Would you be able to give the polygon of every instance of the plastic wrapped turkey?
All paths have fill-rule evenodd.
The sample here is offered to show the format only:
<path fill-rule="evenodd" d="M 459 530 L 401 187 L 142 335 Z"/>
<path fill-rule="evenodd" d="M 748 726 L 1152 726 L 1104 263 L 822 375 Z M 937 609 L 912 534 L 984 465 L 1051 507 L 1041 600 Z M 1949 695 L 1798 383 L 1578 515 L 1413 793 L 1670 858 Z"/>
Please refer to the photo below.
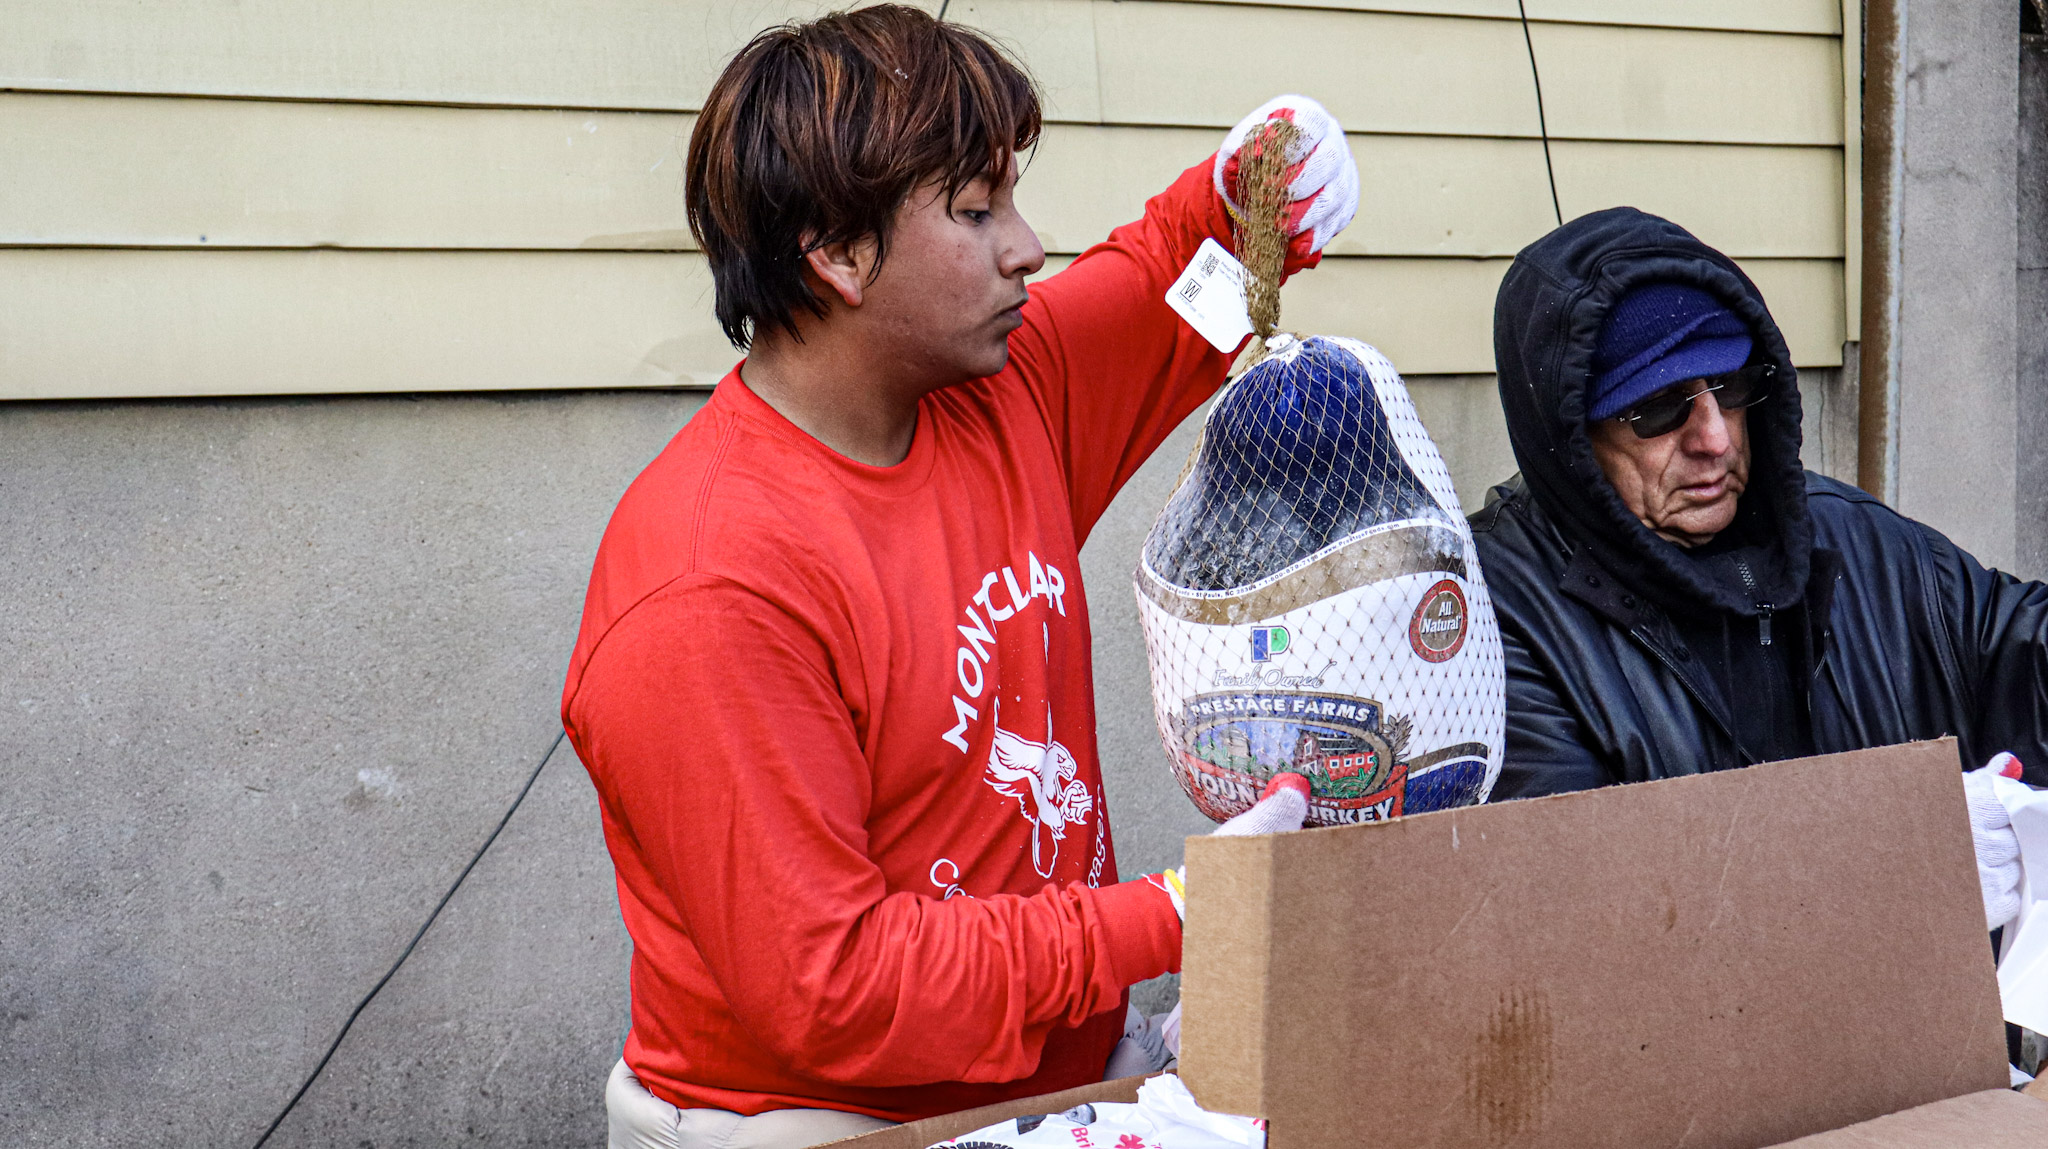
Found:
<path fill-rule="evenodd" d="M 1159 726 L 1177 780 L 1202 811 L 1219 822 L 1250 807 L 1274 772 L 1297 772 L 1311 781 L 1310 826 L 1377 820 L 1484 801 L 1500 771 L 1505 725 L 1504 669 L 1498 628 L 1474 546 L 1446 468 L 1394 367 L 1374 348 L 1347 338 L 1281 336 L 1216 401 L 1189 466 L 1146 540 L 1135 577 Z"/>

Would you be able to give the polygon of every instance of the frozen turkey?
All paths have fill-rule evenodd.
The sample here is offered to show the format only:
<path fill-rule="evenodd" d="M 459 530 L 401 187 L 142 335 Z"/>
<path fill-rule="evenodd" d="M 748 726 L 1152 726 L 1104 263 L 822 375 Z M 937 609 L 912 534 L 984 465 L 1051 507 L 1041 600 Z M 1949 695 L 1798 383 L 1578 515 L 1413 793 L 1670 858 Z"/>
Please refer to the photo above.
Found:
<path fill-rule="evenodd" d="M 1501 769 L 1505 716 L 1504 671 L 1498 626 L 1450 477 L 1398 374 L 1378 351 L 1353 339 L 1280 336 L 1269 344 L 1268 355 L 1228 386 L 1211 411 L 1191 463 L 1146 540 L 1135 577 L 1159 726 L 1175 776 L 1200 810 L 1219 822 L 1250 807 L 1274 772 L 1295 772 L 1309 778 L 1311 827 L 1370 821 L 1484 801 Z"/>

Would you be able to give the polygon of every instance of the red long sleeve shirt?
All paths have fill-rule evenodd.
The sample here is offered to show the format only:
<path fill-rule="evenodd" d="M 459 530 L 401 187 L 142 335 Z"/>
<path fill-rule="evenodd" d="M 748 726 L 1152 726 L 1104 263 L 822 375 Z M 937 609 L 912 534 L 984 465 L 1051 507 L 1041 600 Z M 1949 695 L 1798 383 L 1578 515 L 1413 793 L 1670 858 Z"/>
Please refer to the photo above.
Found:
<path fill-rule="evenodd" d="M 634 941 L 628 1065 L 654 1094 L 677 1105 L 739 1111 L 824 1106 L 904 1121 L 1096 1081 L 1119 1034 L 1127 986 L 1179 966 L 1180 925 L 1165 894 L 1144 882 L 1119 884 L 1095 744 L 1089 625 L 1077 550 L 1114 494 L 1168 433 L 1220 385 L 1229 364 L 1162 301 L 1203 238 L 1231 234 L 1204 162 L 1147 205 L 1146 214 L 1030 293 L 1004 372 L 926 396 L 907 459 L 884 469 L 848 460 L 796 429 L 732 375 L 623 496 L 599 549 L 564 694 L 563 721 L 597 788 L 625 922 Z"/>

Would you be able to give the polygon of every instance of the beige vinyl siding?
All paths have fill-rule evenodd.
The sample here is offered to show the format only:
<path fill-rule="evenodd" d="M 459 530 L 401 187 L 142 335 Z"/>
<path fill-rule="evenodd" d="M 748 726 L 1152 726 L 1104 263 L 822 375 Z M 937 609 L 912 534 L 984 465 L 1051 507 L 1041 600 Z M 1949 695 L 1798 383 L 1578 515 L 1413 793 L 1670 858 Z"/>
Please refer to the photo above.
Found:
<path fill-rule="evenodd" d="M 1843 204 L 1844 258 L 1843 267 L 1845 339 L 1851 342 L 1860 341 L 1862 274 L 1862 201 L 1860 183 L 1862 164 L 1861 122 L 1862 112 L 1863 47 L 1861 34 L 1842 36 L 1842 117 L 1845 124 L 1856 126 L 1856 130 L 1845 131 L 1842 163 L 1845 185 Z M 1862 0 L 1840 0 L 1842 17 L 1847 27 L 1860 29 L 1863 7 Z"/>
<path fill-rule="evenodd" d="M 1507 21 L 1210 4 L 1101 2 L 1093 4 L 1101 122 L 1228 126 L 1276 91 L 1276 79 L 1316 96 L 1352 131 L 1536 137 L 1539 133 L 1533 85 L 1520 25 Z M 1543 69 L 1549 130 L 1559 138 L 1840 144 L 1839 44 L 1827 37 L 1556 24 L 1534 26 L 1532 37 Z M 986 6 L 993 31 L 1019 0 L 960 0 L 970 21 Z M 1284 62 L 1271 71 L 1243 64 L 1253 59 Z"/>
<path fill-rule="evenodd" d="M 0 244 L 507 249 L 685 249 L 691 247 L 682 201 L 683 156 L 693 115 L 632 113 L 176 98 L 0 94 L 0 155 L 9 156 L 9 178 L 0 181 Z"/>
<path fill-rule="evenodd" d="M 56 249 L 0 249 L 0 374 L 14 399 L 711 385 L 736 357 L 712 320 L 709 269 L 696 253 L 445 251 Z M 1353 336 L 1377 345 L 1409 374 L 1463 374 L 1470 363 L 1490 363 L 1491 300 L 1509 260 L 1337 259 L 1289 284 L 1284 293 L 1287 324 L 1302 330 Z M 1812 362 L 1840 329 L 1839 293 L 1827 290 L 1839 269 L 1820 260 L 1751 260 L 1743 265 L 1774 304 L 1796 358 Z M 1050 258 L 1049 275 L 1072 257 Z"/>
<path fill-rule="evenodd" d="M 1839 35 L 1841 12 L 1833 0 L 1585 0 L 1527 0 L 1528 17 L 1537 21 L 1800 33 Z M 1516 0 L 1416 0 L 1406 3 L 1388 3 L 1375 0 L 1208 0 L 1220 3 L 1266 3 L 1282 6 L 1511 19 L 1518 17 Z"/>
<path fill-rule="evenodd" d="M 1842 253 L 1842 173 L 1839 149 L 1564 141 L 1552 143 L 1560 197 L 1566 216 L 1624 203 L 1683 221 L 1702 238 L 1736 257 L 1839 259 Z M 1327 249 L 1332 256 L 1436 256 L 1462 258 L 1510 256 L 1554 225 L 1540 140 L 1352 134 L 1349 140 L 1362 175 L 1359 217 Z M 1053 127 L 1019 186 L 1019 203 L 1049 251 L 1076 252 L 1142 212 L 1143 200 L 1213 148 L 1217 133 L 1207 129 Z M 1731 188 L 1773 189 L 1769 195 L 1729 195 Z"/>
<path fill-rule="evenodd" d="M 1492 305 L 1511 259 L 1328 259 L 1315 271 L 1294 277 L 1283 290 L 1283 323 L 1294 330 L 1352 336 L 1377 346 L 1407 375 L 1483 374 L 1492 371 Z M 1796 363 L 1818 367 L 1838 356 L 1842 318 L 1838 262 L 1812 259 L 1746 259 L 1737 262 L 1770 302 Z M 1047 275 L 1065 265 L 1064 257 L 1049 259 Z"/>
<path fill-rule="evenodd" d="M 0 398 L 707 384 L 737 357 L 711 322 L 709 278 L 686 232 L 679 183 L 692 115 L 725 57 L 760 26 L 827 7 L 800 3 L 585 4 L 420 0 L 412 4 L 178 1 L 148 5 L 0 1 L 0 150 L 10 158 L 0 218 Z M 1321 266 L 1288 288 L 1286 325 L 1367 338 L 1410 374 L 1490 372 L 1490 305 L 1507 257 L 1553 225 L 1525 44 L 1511 2 L 1279 5 L 1139 0 L 955 0 L 948 12 L 1013 44 L 1048 90 L 1051 122 L 1018 192 L 1050 253 L 1072 255 L 1140 212 L 1144 199 L 1215 147 L 1222 128 L 1282 88 L 1318 95 L 1345 121 L 1363 176 L 1364 206 Z M 1844 78 L 1839 4 L 1533 0 L 1560 201 L 1567 216 L 1623 202 L 1672 217 L 1744 262 L 1772 302 L 1802 365 L 1836 364 L 1844 334 Z"/>
<path fill-rule="evenodd" d="M 0 373 L 12 398 L 39 398 L 692 386 L 713 385 L 734 359 L 712 319 L 710 279 L 702 256 L 651 253 L 444 251 L 18 249 L 0 252 Z"/>
<path fill-rule="evenodd" d="M 0 0 L 0 86 L 17 89 L 676 111 L 697 110 L 724 60 L 755 28 L 829 6 L 803 3 L 609 3 L 571 10 L 554 6 L 425 0 L 406 5 L 306 2 L 235 5 L 187 0 L 140 6 Z M 1150 0 L 956 0 L 948 17 L 983 29 L 1014 46 L 1048 91 L 1052 120 L 1227 127 L 1282 86 L 1315 94 L 1353 131 L 1528 136 L 1539 133 L 1521 26 L 1509 20 Z M 1538 22 L 1532 32 L 1549 77 L 1545 92 L 1552 135 L 1569 138 L 1840 144 L 1840 51 L 1837 37 Z"/>
<path fill-rule="evenodd" d="M 10 157 L 11 177 L 0 184 L 0 243 L 81 245 L 682 250 L 694 248 L 683 211 L 681 167 L 694 115 L 227 100 L 0 94 L 0 153 Z M 1839 258 L 1842 252 L 1841 173 L 1837 149 L 1563 141 L 1553 144 L 1562 197 L 1571 212 L 1622 202 L 1684 220 L 1702 237 L 1738 257 Z M 1330 249 L 1335 256 L 1509 256 L 1552 223 L 1540 141 L 1355 134 L 1349 139 L 1363 175 L 1363 211 Z M 1142 212 L 1143 201 L 1215 146 L 1216 131 L 1054 124 L 1020 184 L 1020 204 L 1049 252 L 1077 253 Z M 1775 189 L 1773 197 L 1728 195 L 1727 185 Z"/>

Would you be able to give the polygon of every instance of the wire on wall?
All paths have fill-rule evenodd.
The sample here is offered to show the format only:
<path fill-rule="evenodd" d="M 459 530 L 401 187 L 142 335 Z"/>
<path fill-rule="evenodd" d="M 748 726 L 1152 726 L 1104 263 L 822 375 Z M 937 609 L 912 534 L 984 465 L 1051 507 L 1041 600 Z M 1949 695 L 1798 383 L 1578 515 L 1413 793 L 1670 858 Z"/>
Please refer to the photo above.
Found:
<path fill-rule="evenodd" d="M 425 920 L 398 958 L 354 1008 L 314 1068 L 255 1144 L 254 1149 L 261 1149 L 268 1141 L 322 1073 L 359 1016 L 404 964 L 445 907 L 509 822 L 533 786 L 543 768 L 559 748 L 566 736 L 566 731 L 557 734 L 502 817 Z"/>
<path fill-rule="evenodd" d="M 1533 79 L 1547 176 L 1555 216 L 1559 227 L 1564 223 L 1557 190 L 1539 71 L 1524 0 L 1518 0 L 1518 10 Z"/>

